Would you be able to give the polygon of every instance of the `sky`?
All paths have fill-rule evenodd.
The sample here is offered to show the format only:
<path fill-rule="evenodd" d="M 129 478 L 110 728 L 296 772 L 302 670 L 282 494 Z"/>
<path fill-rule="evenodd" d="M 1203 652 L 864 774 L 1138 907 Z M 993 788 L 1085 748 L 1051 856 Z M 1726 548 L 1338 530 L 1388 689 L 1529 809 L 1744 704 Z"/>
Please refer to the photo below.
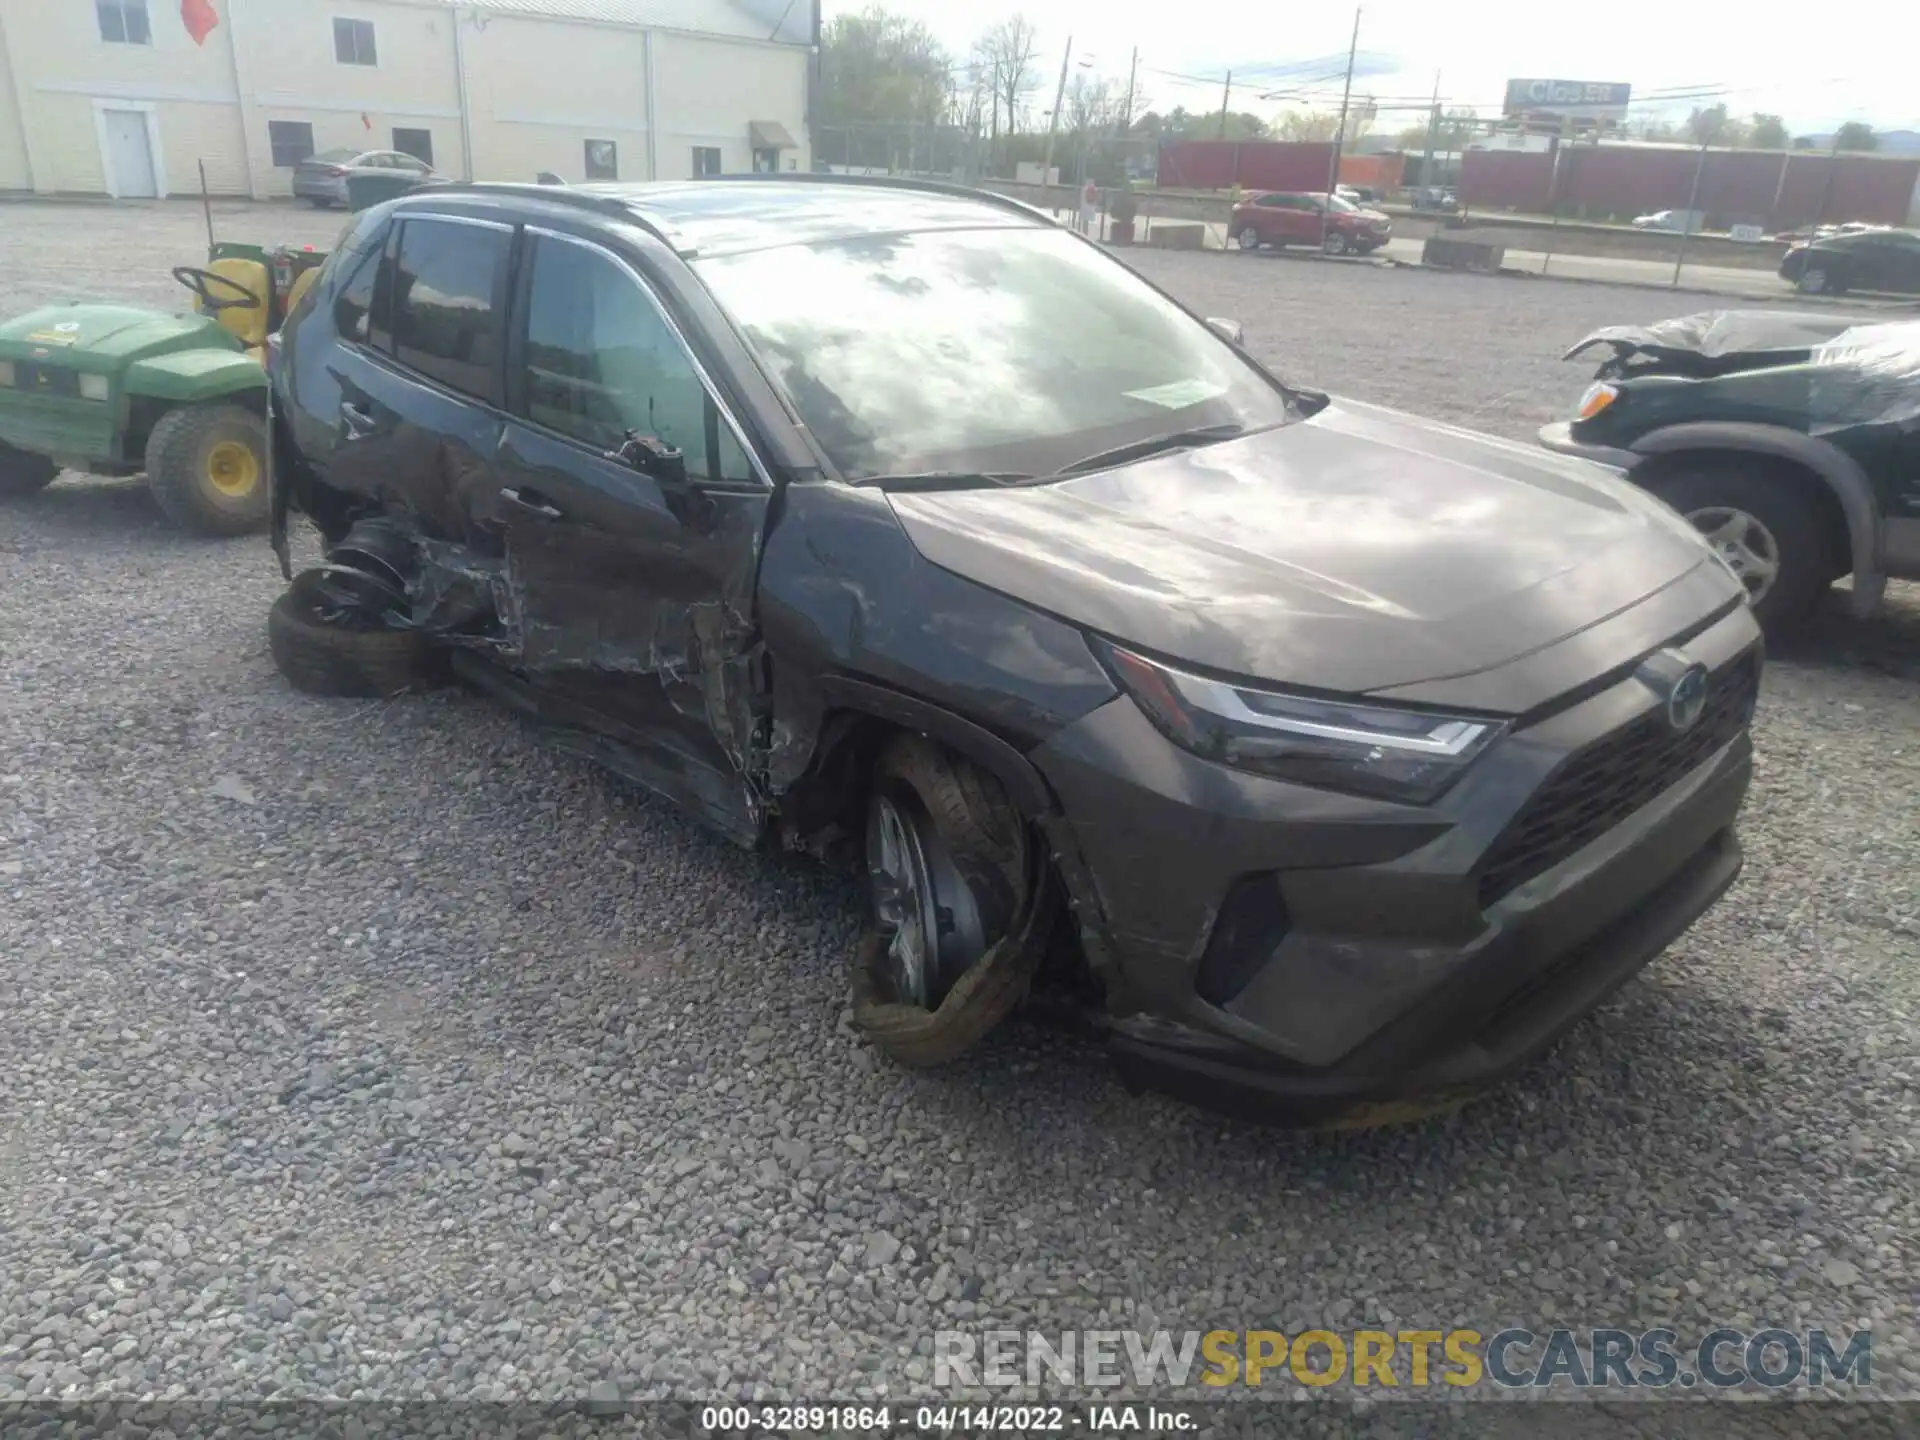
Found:
<path fill-rule="evenodd" d="M 1356 81 L 1356 92 L 1374 94 L 1383 108 L 1375 128 L 1400 128 L 1421 118 L 1414 108 L 1397 115 L 1387 105 L 1425 106 L 1438 74 L 1443 103 L 1497 113 L 1507 79 L 1517 77 L 1631 83 L 1636 99 L 1650 92 L 1718 92 L 1672 103 L 1677 119 L 1694 105 L 1724 101 L 1734 114 L 1781 113 L 1795 133 L 1814 133 L 1854 118 L 1883 129 L 1920 128 L 1920 89 L 1913 77 L 1920 46 L 1920 7 L 1909 0 L 1832 0 L 1789 7 L 1710 0 L 1571 5 L 1553 0 L 1373 0 L 1362 7 L 1359 43 L 1368 77 Z M 1329 109 L 1339 104 L 1339 81 L 1320 79 L 1344 64 L 1355 12 L 1337 5 L 1172 3 L 1167 0 L 1017 0 L 1004 8 L 960 6 L 949 0 L 883 0 L 887 8 L 923 20 L 959 59 L 980 31 L 1017 7 L 1038 25 L 1046 90 L 1058 79 L 1061 52 L 1071 37 L 1076 58 L 1124 88 L 1133 47 L 1140 53 L 1136 109 L 1218 109 L 1226 70 L 1235 70 L 1233 107 L 1270 117 L 1283 106 L 1315 102 L 1259 97 L 1312 79 Z M 825 15 L 863 8 L 867 0 L 825 0 Z M 1330 61 L 1301 71 L 1301 62 Z"/>

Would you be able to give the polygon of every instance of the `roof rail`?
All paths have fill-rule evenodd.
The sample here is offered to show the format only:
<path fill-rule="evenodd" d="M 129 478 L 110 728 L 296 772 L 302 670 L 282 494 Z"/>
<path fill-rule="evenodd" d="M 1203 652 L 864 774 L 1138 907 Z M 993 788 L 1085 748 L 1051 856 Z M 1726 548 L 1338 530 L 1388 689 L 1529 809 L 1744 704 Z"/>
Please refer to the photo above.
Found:
<path fill-rule="evenodd" d="M 815 183 L 886 189 L 905 189 L 972 199 L 1012 211 L 1049 225 L 1059 225 L 1053 215 L 1033 205 L 996 192 L 958 182 L 916 177 L 845 175 L 826 172 L 750 172 L 700 177 L 701 181 L 770 183 Z"/>
<path fill-rule="evenodd" d="M 505 181 L 458 181 L 427 185 L 403 193 L 401 199 L 463 194 L 509 196 L 520 199 L 568 205 L 635 223 L 671 246 L 679 248 L 680 238 L 673 228 L 637 207 L 633 197 L 598 192 L 562 185 Z"/>

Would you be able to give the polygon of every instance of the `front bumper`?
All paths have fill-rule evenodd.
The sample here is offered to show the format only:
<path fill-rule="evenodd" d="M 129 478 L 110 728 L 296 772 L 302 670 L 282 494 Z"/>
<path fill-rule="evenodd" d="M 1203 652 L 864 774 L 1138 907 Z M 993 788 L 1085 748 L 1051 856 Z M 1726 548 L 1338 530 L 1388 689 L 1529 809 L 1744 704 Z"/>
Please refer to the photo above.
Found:
<path fill-rule="evenodd" d="M 1113 1050 L 1124 1077 L 1198 1103 L 1301 1124 L 1372 1123 L 1464 1098 L 1522 1067 L 1682 933 L 1734 881 L 1742 861 L 1733 827 L 1751 775 L 1744 709 L 1737 728 L 1620 819 L 1510 884 L 1501 878 L 1513 837 L 1533 822 L 1528 802 L 1620 734 L 1640 734 L 1662 702 L 1632 675 L 1512 732 L 1433 807 L 1404 806 L 1331 794 L 1215 766 L 1171 745 L 1122 697 L 1052 738 L 1032 755 L 1060 797 L 1082 864 L 1066 877 L 1084 925 L 1102 932 Z M 1720 679 L 1758 671 L 1757 633 L 1744 607 L 1684 642 Z"/>
<path fill-rule="evenodd" d="M 1643 458 L 1631 451 L 1586 443 L 1573 436 L 1570 422 L 1560 421 L 1543 426 L 1537 433 L 1538 442 L 1544 447 L 1557 453 L 1583 458 L 1620 470 L 1630 470 Z"/>

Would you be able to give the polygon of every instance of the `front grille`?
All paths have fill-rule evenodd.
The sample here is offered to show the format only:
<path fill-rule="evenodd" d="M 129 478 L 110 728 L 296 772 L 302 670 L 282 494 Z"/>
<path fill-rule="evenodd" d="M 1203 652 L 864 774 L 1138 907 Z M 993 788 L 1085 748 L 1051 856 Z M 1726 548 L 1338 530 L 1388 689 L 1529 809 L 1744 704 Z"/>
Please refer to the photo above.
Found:
<path fill-rule="evenodd" d="M 1690 730 L 1673 732 L 1661 711 L 1649 713 L 1573 754 L 1543 783 L 1490 853 L 1479 883 L 1479 901 L 1483 908 L 1569 857 L 1627 818 L 1732 740 L 1748 724 L 1758 692 L 1758 658 L 1749 654 L 1713 676 L 1706 712 Z"/>

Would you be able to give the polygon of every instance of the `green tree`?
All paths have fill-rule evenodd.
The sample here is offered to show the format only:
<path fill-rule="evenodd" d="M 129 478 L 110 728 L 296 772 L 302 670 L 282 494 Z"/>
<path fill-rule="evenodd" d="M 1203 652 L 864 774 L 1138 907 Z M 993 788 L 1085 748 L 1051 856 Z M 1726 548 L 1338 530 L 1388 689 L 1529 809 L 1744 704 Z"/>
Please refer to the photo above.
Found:
<path fill-rule="evenodd" d="M 1324 143 L 1334 139 L 1340 127 L 1340 118 L 1337 111 L 1301 109 L 1283 111 L 1272 127 L 1273 137 L 1282 141 Z"/>
<path fill-rule="evenodd" d="M 821 41 L 821 89 L 818 124 L 825 126 L 932 126 L 944 121 L 952 108 L 954 67 L 946 50 L 923 23 L 873 5 L 862 11 L 837 15 L 823 29 Z"/>
<path fill-rule="evenodd" d="M 1845 151 L 1875 151 L 1880 141 L 1870 125 L 1860 121 L 1849 121 L 1840 126 L 1833 141 L 1835 149 Z"/>
<path fill-rule="evenodd" d="M 1692 109 L 1686 124 L 1686 131 L 1694 143 L 1701 145 L 1737 146 L 1743 143 L 1745 136 L 1745 125 L 1731 114 L 1723 101 L 1712 106 Z"/>
<path fill-rule="evenodd" d="M 1758 112 L 1750 117 L 1747 134 L 1747 143 L 1754 148 L 1765 149 L 1786 149 L 1789 145 L 1789 131 L 1780 115 Z"/>

